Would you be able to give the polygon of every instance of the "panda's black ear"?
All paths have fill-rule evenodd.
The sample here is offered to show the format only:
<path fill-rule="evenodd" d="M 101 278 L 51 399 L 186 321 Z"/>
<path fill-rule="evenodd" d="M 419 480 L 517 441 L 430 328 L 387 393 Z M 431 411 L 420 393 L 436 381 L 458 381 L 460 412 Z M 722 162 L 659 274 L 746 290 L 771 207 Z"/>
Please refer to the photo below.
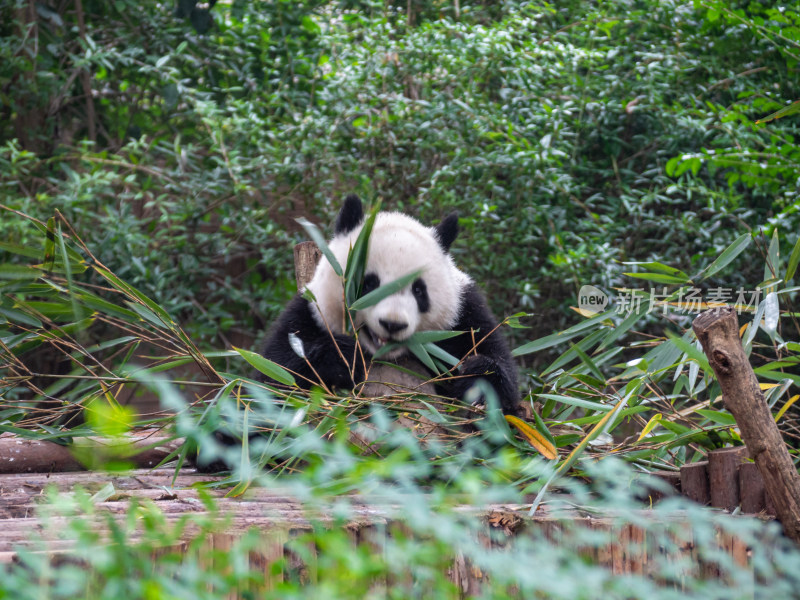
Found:
<path fill-rule="evenodd" d="M 343 205 L 337 217 L 335 224 L 335 235 L 345 234 L 356 228 L 362 221 L 364 217 L 362 203 L 360 199 L 357 195 L 352 194 L 347 196 Z"/>
<path fill-rule="evenodd" d="M 439 224 L 435 226 L 436 235 L 440 245 L 447 252 L 453 242 L 456 238 L 458 233 L 458 213 L 454 210 L 442 220 Z"/>

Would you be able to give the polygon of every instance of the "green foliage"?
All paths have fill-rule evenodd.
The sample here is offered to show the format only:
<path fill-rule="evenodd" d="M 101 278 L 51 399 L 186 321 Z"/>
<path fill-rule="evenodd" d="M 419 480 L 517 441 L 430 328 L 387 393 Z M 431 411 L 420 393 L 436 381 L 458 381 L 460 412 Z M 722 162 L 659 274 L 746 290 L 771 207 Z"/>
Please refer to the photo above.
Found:
<path fill-rule="evenodd" d="M 573 480 L 548 502 L 546 519 L 561 520 L 557 537 L 544 535 L 535 523 L 525 525 L 512 536 L 495 527 L 488 527 L 483 516 L 465 511 L 462 506 L 517 505 L 525 499 L 509 482 L 518 477 L 542 476 L 547 472 L 539 462 L 522 461 L 510 451 L 487 456 L 482 466 L 447 461 L 440 466 L 454 475 L 448 488 L 438 482 L 421 487 L 417 482 L 431 475 L 425 462 L 411 459 L 425 449 L 412 436 L 387 433 L 383 456 L 359 455 L 337 438 L 316 441 L 318 454 L 337 459 L 314 461 L 291 479 L 295 507 L 290 526 L 297 529 L 298 518 L 307 520 L 309 527 L 292 535 L 278 526 L 267 531 L 253 530 L 230 543 L 231 522 L 211 498 L 204 498 L 204 513 L 193 512 L 176 519 L 162 513 L 154 501 L 133 501 L 126 514 L 115 516 L 94 505 L 105 497 L 101 494 L 50 495 L 38 511 L 45 516 L 41 546 L 44 551 L 53 540 L 61 547 L 72 547 L 54 563 L 45 552 L 21 551 L 17 562 L 0 565 L 0 598 L 183 598 L 322 598 L 461 598 L 447 571 L 459 560 L 480 571 L 481 597 L 577 599 L 598 598 L 631 599 L 791 597 L 797 589 L 800 555 L 773 523 L 715 513 L 679 501 L 663 503 L 644 514 L 634 497 L 644 484 L 624 464 L 612 458 L 582 464 L 592 484 Z M 619 573 L 595 560 L 617 544 L 632 526 L 642 535 L 626 549 L 633 561 L 647 553 L 646 572 Z M 723 548 L 732 539 L 748 549 L 749 563 L 742 566 Z M 258 481 L 268 489 L 285 484 L 289 479 L 260 476 Z M 293 425 L 295 443 L 308 438 L 305 425 Z M 351 531 L 347 524 L 364 522 L 367 514 L 372 526 Z M 370 422 L 379 428 L 388 421 L 377 411 Z M 358 488 L 358 497 L 341 493 Z"/>
<path fill-rule="evenodd" d="M 569 324 L 564 308 L 583 283 L 592 282 L 607 288 L 624 283 L 620 262 L 658 260 L 687 273 L 699 270 L 744 231 L 772 219 L 785 232 L 796 227 L 797 120 L 791 115 L 756 125 L 800 96 L 793 70 L 797 54 L 797 12 L 753 5 L 740 9 L 719 1 L 696 4 L 618 0 L 598 7 L 581 2 L 433 3 L 322 1 L 214 4 L 90 3 L 84 9 L 82 33 L 73 5 L 31 12 L 18 0 L 4 7 L 0 86 L 5 102 L 0 121 L 0 202 L 45 220 L 57 207 L 80 230 L 105 265 L 163 305 L 199 339 L 247 346 L 292 293 L 288 247 L 298 233 L 291 216 L 330 214 L 342 194 L 355 191 L 434 221 L 450 208 L 460 209 L 465 239 L 454 250 L 460 263 L 484 285 L 496 312 L 536 311 L 535 336 Z M 20 219 L 3 218 L 2 237 L 23 244 Z M 733 284 L 753 279 L 745 265 Z"/>
<path fill-rule="evenodd" d="M 639 263 L 635 266 L 647 270 L 628 275 L 659 283 L 657 289 L 621 288 L 613 300 L 615 308 L 589 318 L 571 328 L 527 343 L 515 350 L 517 354 L 539 352 L 558 345 L 570 347 L 542 371 L 529 399 L 540 402 L 541 413 L 550 428 L 585 426 L 604 423 L 602 433 L 595 430 L 580 437 L 566 435 L 555 439 L 561 446 L 587 442 L 592 434 L 606 434 L 600 445 L 648 470 L 670 468 L 697 460 L 702 450 L 742 444 L 734 418 L 722 406 L 720 388 L 691 328 L 692 319 L 702 310 L 731 305 L 742 317 L 742 344 L 751 359 L 768 403 L 795 453 L 799 439 L 796 416 L 788 421 L 783 417 L 796 400 L 790 389 L 800 383 L 797 371 L 800 347 L 795 341 L 800 335 L 792 303 L 799 288 L 794 283 L 795 267 L 793 259 L 786 268 L 780 258 L 780 233 L 775 229 L 768 245 L 757 239 L 763 250 L 764 280 L 744 289 L 696 286 L 707 278 L 730 272 L 730 264 L 752 244 L 748 233 L 738 238 L 704 269 L 691 279 L 660 263 Z M 637 340 L 637 331 L 660 329 L 660 334 Z M 606 419 L 612 411 L 620 411 L 610 422 Z M 624 348 L 620 341 L 634 338 Z M 576 409 L 582 409 L 579 418 L 574 417 Z"/>
<path fill-rule="evenodd" d="M 561 486 L 586 499 L 590 491 L 564 475 L 574 468 L 598 479 L 599 509 L 633 507 L 626 491 L 631 472 L 610 461 L 584 460 L 614 452 L 640 469 L 675 468 L 712 448 L 741 442 L 681 309 L 694 286 L 765 291 L 744 319 L 743 341 L 786 437 L 797 440 L 798 333 L 792 304 L 800 252 L 797 186 L 798 13 L 755 3 L 618 0 L 611 2 L 374 2 L 369 0 L 207 3 L 63 2 L 56 7 L 16 0 L 0 6 L 0 391 L 0 430 L 68 443 L 74 436 L 121 432 L 136 423 L 116 399 L 143 384 L 155 386 L 171 415 L 150 418 L 238 465 L 228 482 L 236 495 L 272 475 L 290 476 L 310 508 L 345 490 L 430 492 L 431 498 L 404 506 L 413 536 L 394 531 L 379 540 L 386 554 L 344 551 L 343 533 L 318 527 L 303 540 L 320 548 L 319 579 L 305 588 L 289 579 L 276 596 L 365 597 L 370 577 L 396 582 L 396 597 L 451 597 L 455 591 L 440 574 L 446 558 L 463 551 L 491 575 L 487 596 L 506 597 L 516 588 L 533 597 L 676 597 L 675 581 L 682 597 L 735 597 L 756 580 L 760 595 L 789 596 L 796 590 L 797 554 L 779 545 L 782 561 L 771 561 L 749 521 L 712 522 L 702 510 L 691 516 L 707 559 L 715 558 L 713 526 L 730 528 L 756 548 L 755 579 L 728 563 L 721 583 L 709 584 L 659 561 L 653 578 L 617 577 L 589 562 L 582 551 L 597 532 L 566 531 L 556 545 L 542 537 L 522 542 L 511 553 L 478 545 L 474 523 L 452 509 L 452 502 L 524 501 L 528 492 L 554 502 Z M 248 347 L 294 291 L 288 247 L 302 234 L 293 217 L 328 217 L 350 191 L 432 221 L 456 207 L 464 233 L 453 249 L 458 262 L 484 286 L 497 313 L 536 312 L 532 331 L 515 330 L 539 433 L 563 451 L 556 464 L 544 466 L 535 451 L 490 410 L 481 435 L 464 435 L 465 408 L 426 400 L 409 410 L 399 403 L 266 388 L 242 376 L 244 362 L 291 385 L 291 378 L 248 350 L 203 353 L 196 347 Z M 147 558 L 154 545 L 132 543 L 129 530 L 118 530 L 121 543 L 81 556 L 90 569 L 59 568 L 33 553 L 3 572 L 0 595 L 22 599 L 48 589 L 53 597 L 211 597 L 237 590 L 226 572 L 248 582 L 251 574 L 236 570 L 249 546 L 236 547 L 220 571 L 199 569 L 197 559 L 171 555 L 154 572 Z M 566 308 L 586 283 L 631 294 L 627 314 L 609 310 L 576 323 Z M 400 412 L 449 431 L 448 443 L 419 444 L 407 428 L 392 426 Z M 227 425 L 242 439 L 242 447 L 216 447 L 209 433 Z M 98 544 L 83 519 L 73 520 L 83 548 Z M 669 549 L 681 538 L 668 528 L 647 530 Z M 176 537 L 155 518 L 143 520 L 167 545 Z M 86 405 L 93 409 L 85 427 L 63 428 Z M 357 301 L 360 276 L 349 273 L 348 304 Z M 353 431 L 380 454 L 363 455 Z M 153 378 L 163 372 L 174 386 Z"/>
<path fill-rule="evenodd" d="M 204 515 L 190 514 L 172 522 L 151 502 L 140 503 L 134 500 L 125 518 L 118 520 L 96 508 L 93 503 L 103 500 L 79 491 L 72 496 L 50 494 L 42 509 L 44 529 L 58 539 L 67 540 L 74 549 L 61 562 L 55 562 L 47 552 L 20 551 L 18 563 L 3 565 L 0 598 L 30 599 L 39 598 L 64 599 L 82 597 L 102 599 L 125 598 L 148 600 L 155 598 L 220 598 L 254 584 L 257 575 L 247 565 L 247 553 L 258 542 L 254 536 L 245 536 L 223 552 L 208 547 L 208 542 L 221 526 L 220 516 L 213 512 Z M 198 533 L 191 535 L 186 532 L 191 527 Z M 190 544 L 182 544 L 191 537 Z M 156 553 L 159 560 L 153 562 Z"/>

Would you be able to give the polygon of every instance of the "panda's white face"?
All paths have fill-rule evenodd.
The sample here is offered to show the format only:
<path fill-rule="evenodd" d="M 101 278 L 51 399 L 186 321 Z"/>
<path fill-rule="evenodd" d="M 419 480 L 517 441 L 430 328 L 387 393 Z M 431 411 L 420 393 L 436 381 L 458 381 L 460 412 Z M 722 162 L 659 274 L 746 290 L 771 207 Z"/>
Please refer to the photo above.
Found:
<path fill-rule="evenodd" d="M 436 231 L 401 213 L 378 213 L 370 238 L 363 294 L 415 271 L 420 271 L 420 276 L 403 289 L 372 306 L 356 313 L 355 324 L 359 334 L 359 341 L 373 354 L 388 341 L 403 341 L 417 331 L 453 329 L 460 310 L 462 290 L 470 283 L 469 277 L 458 269 L 437 238 Z M 324 256 L 307 287 L 315 296 L 314 314 L 321 326 L 335 332 L 344 331 L 344 295 L 342 283 Z M 361 229 L 360 225 L 345 234 L 335 236 L 328 245 L 341 265 L 345 265 L 349 249 L 355 242 Z M 385 357 L 395 358 L 405 352 L 405 348 L 399 348 Z"/>

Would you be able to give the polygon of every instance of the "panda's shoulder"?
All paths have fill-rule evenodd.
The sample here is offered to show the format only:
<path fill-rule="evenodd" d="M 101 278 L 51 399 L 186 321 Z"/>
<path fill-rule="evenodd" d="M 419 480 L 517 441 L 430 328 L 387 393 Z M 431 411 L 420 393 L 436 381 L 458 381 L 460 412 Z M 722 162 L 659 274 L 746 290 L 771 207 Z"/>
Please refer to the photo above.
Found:
<path fill-rule="evenodd" d="M 282 313 L 274 323 L 271 331 L 269 337 L 275 337 L 275 333 L 283 335 L 290 332 L 298 334 L 302 338 L 319 333 L 319 327 L 313 316 L 310 302 L 300 294 L 296 294 L 286 307 Z"/>
<path fill-rule="evenodd" d="M 477 284 L 467 276 L 462 287 L 461 286 L 460 305 L 455 330 L 486 326 L 490 324 L 494 324 L 496 321 L 490 310 L 485 296 Z"/>

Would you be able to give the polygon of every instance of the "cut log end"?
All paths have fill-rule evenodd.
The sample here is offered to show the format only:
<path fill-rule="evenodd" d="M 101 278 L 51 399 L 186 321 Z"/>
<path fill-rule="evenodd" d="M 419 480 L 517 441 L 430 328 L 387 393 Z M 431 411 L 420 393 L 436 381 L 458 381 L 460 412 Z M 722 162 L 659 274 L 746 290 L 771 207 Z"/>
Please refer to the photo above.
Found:
<path fill-rule="evenodd" d="M 692 327 L 699 339 L 707 334 L 710 329 L 717 327 L 728 328 L 732 326 L 738 333 L 738 316 L 735 310 L 731 307 L 720 307 L 705 311 L 695 318 L 693 322 Z"/>

